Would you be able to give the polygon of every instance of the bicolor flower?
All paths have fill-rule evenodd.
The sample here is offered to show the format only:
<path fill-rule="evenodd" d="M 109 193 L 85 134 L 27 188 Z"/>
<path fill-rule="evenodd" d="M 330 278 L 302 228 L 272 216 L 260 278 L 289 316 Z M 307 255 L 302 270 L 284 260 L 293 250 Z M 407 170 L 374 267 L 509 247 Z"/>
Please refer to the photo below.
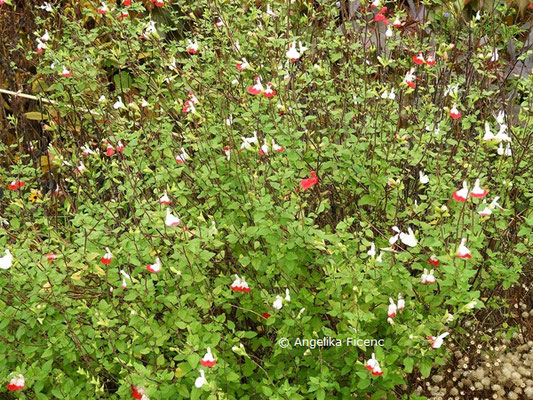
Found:
<path fill-rule="evenodd" d="M 196 40 L 193 42 L 189 39 L 188 38 L 187 52 L 188 50 L 189 54 L 193 54 L 193 55 L 198 53 L 198 44 Z"/>
<path fill-rule="evenodd" d="M 398 28 L 402 26 L 403 25 L 400 19 L 398 18 L 400 17 L 396 17 L 396 18 L 393 22 L 393 24 L 392 22 L 393 27 Z"/>
<path fill-rule="evenodd" d="M 176 162 L 180 163 L 184 163 L 186 160 L 190 158 L 189 155 L 185 152 L 184 148 L 181 148 L 181 154 L 180 154 L 175 158 Z"/>
<path fill-rule="evenodd" d="M 153 3 L 158 7 L 163 7 L 164 5 L 164 0 L 151 0 L 152 4 Z"/>
<path fill-rule="evenodd" d="M 314 186 L 318 183 L 319 179 L 316 175 L 315 171 L 310 171 L 311 176 L 310 178 L 302 179 L 300 182 L 300 188 L 304 191 Z"/>
<path fill-rule="evenodd" d="M 487 192 L 487 190 L 480 187 L 480 179 L 476 179 L 474 187 L 470 192 L 470 196 L 476 198 L 482 198 L 486 196 Z"/>
<path fill-rule="evenodd" d="M 168 205 L 170 204 L 170 200 L 168 196 L 166 191 L 164 191 L 164 194 L 160 197 L 159 202 L 162 205 Z"/>
<path fill-rule="evenodd" d="M 296 48 L 296 42 L 293 42 L 289 44 L 289 49 L 286 53 L 286 57 L 292 61 L 292 62 L 296 62 L 301 56 L 301 55 Z"/>
<path fill-rule="evenodd" d="M 207 347 L 207 350 L 204 356 L 200 361 L 200 362 L 202 366 L 211 368 L 212 367 L 216 364 L 216 360 L 215 360 L 211 351 L 210 347 Z"/>
<path fill-rule="evenodd" d="M 126 279 L 130 281 L 131 283 L 131 276 L 128 274 L 122 269 L 119 271 L 123 278 L 122 279 L 122 288 L 123 290 L 127 288 L 127 284 Z"/>
<path fill-rule="evenodd" d="M 68 77 L 72 76 L 72 71 L 68 70 L 64 65 L 62 73 L 63 78 L 64 77 Z"/>
<path fill-rule="evenodd" d="M 102 2 L 100 7 L 97 10 L 98 13 L 102 14 L 106 14 L 109 10 L 107 5 L 103 2 Z"/>
<path fill-rule="evenodd" d="M 257 95 L 263 92 L 264 90 L 264 88 L 261 82 L 261 81 L 260 77 L 256 77 L 255 80 L 256 83 L 252 86 L 248 87 L 247 92 L 252 95 Z"/>
<path fill-rule="evenodd" d="M 418 54 L 419 55 L 413 56 L 413 62 L 418 65 L 420 65 L 424 64 L 425 60 L 423 55 L 420 51 Z"/>
<path fill-rule="evenodd" d="M 82 147 L 82 155 L 85 156 L 91 155 L 95 152 L 86 145 L 83 146 Z"/>
<path fill-rule="evenodd" d="M 44 43 L 39 39 L 37 39 L 37 43 L 36 50 L 37 53 L 42 53 L 47 47 L 45 43 Z"/>
<path fill-rule="evenodd" d="M 214 25 L 215 25 L 215 27 L 219 28 L 223 26 L 224 24 L 224 20 L 223 22 L 222 18 L 218 17 Z"/>
<path fill-rule="evenodd" d="M 424 269 L 424 271 L 421 277 L 421 279 L 420 283 L 423 284 L 432 284 L 436 282 L 436 278 L 434 276 L 434 271 L 433 269 L 428 273 L 427 269 Z"/>
<path fill-rule="evenodd" d="M 205 384 L 207 383 L 205 376 L 204 370 L 199 370 L 200 374 L 200 375 L 195 381 L 195 386 L 196 388 L 200 388 Z"/>
<path fill-rule="evenodd" d="M 434 66 L 436 62 L 433 54 L 431 54 L 427 57 L 426 62 L 426 64 L 430 66 Z"/>
<path fill-rule="evenodd" d="M 231 151 L 230 147 L 226 146 L 224 148 L 224 152 L 226 156 L 228 162 L 229 160 L 230 162 L 231 156 Z"/>
<path fill-rule="evenodd" d="M 268 82 L 266 88 L 263 93 L 264 96 L 268 98 L 272 98 L 276 93 L 276 91 L 271 88 L 271 82 Z"/>
<path fill-rule="evenodd" d="M 165 222 L 166 225 L 170 227 L 178 226 L 180 223 L 181 222 L 179 217 L 173 215 L 170 210 L 171 209 L 167 208 Z"/>
<path fill-rule="evenodd" d="M 132 395 L 134 399 L 143 400 L 148 400 L 147 396 L 144 393 L 146 388 L 142 387 L 131 385 L 131 387 Z"/>
<path fill-rule="evenodd" d="M 23 375 L 19 373 L 19 375 L 13 377 L 7 385 L 7 389 L 14 392 L 15 391 L 22 390 L 25 386 L 25 380 Z"/>
<path fill-rule="evenodd" d="M 267 139 L 264 139 L 264 144 L 260 147 L 259 152 L 260 155 L 268 155 L 269 149 L 268 151 Z"/>
<path fill-rule="evenodd" d="M 244 278 L 245 277 L 241 278 L 237 275 L 235 275 L 235 279 L 231 285 L 231 289 L 234 291 L 241 292 L 248 292 L 252 289 L 249 288 L 247 283 Z"/>
<path fill-rule="evenodd" d="M 123 143 L 119 140 L 119 142 L 117 144 L 116 151 L 120 153 L 122 153 L 124 151 L 125 147 Z"/>
<path fill-rule="evenodd" d="M 428 260 L 429 264 L 433 266 L 438 266 L 440 262 L 436 256 L 434 253 L 433 256 L 432 254 Z"/>
<path fill-rule="evenodd" d="M 50 262 L 52 262 L 58 258 L 58 256 L 57 255 L 53 253 L 49 253 L 48 255 L 47 253 L 47 260 Z"/>
<path fill-rule="evenodd" d="M 271 140 L 273 150 L 277 152 L 283 152 L 285 150 L 284 147 L 280 146 L 281 145 L 276 144 L 274 139 Z"/>
<path fill-rule="evenodd" d="M 455 103 L 451 109 L 450 109 L 449 113 L 452 119 L 456 120 L 457 119 L 461 117 L 461 114 L 459 110 L 457 109 Z"/>
<path fill-rule="evenodd" d="M 469 192 L 468 185 L 466 181 L 463 181 L 462 188 L 458 190 L 457 190 L 453 193 L 453 197 L 456 201 L 463 202 L 468 198 Z"/>
<path fill-rule="evenodd" d="M 466 247 L 467 238 L 462 238 L 460 244 L 458 248 L 457 255 L 458 258 L 472 258 L 470 250 Z"/>
<path fill-rule="evenodd" d="M 84 172 L 86 169 L 86 168 L 83 162 L 80 159 L 79 164 L 76 168 L 75 168 L 73 172 L 76 174 L 80 174 Z"/>
<path fill-rule="evenodd" d="M 397 306 L 394 301 L 391 297 L 389 297 L 390 305 L 389 303 L 388 310 L 388 317 L 390 318 L 394 318 L 397 314 Z"/>
<path fill-rule="evenodd" d="M 243 57 L 241 62 L 238 62 L 236 66 L 236 68 L 240 71 L 242 71 L 249 68 L 250 66 L 250 65 L 244 57 Z"/>
<path fill-rule="evenodd" d="M 499 200 L 499 196 L 496 196 L 493 200 L 488 206 L 486 205 L 484 209 L 480 211 L 478 211 L 478 214 L 482 216 L 488 216 L 492 214 L 492 209 L 493 211 L 496 207 L 500 209 L 501 210 L 505 210 L 496 202 Z M 485 199 L 484 202 L 485 205 L 486 203 Z"/>
<path fill-rule="evenodd" d="M 398 298 L 397 307 L 398 311 L 402 311 L 405 307 L 405 301 L 400 293 L 399 295 L 398 293 Z"/>
<path fill-rule="evenodd" d="M 112 253 L 111 253 L 109 248 L 107 247 L 105 248 L 106 252 L 101 258 L 101 262 L 105 265 L 110 265 L 112 260 Z"/>
<path fill-rule="evenodd" d="M 372 353 L 372 358 L 367 361 L 366 368 L 371 371 L 373 376 L 379 376 L 383 374 L 378 361 L 377 360 L 374 353 Z"/>
<path fill-rule="evenodd" d="M 17 180 L 13 180 L 8 186 L 10 190 L 16 191 L 17 190 L 25 186 L 25 182 L 23 181 Z"/>
<path fill-rule="evenodd" d="M 115 150 L 109 142 L 107 142 L 106 151 L 106 155 L 108 156 L 112 156 L 115 152 Z"/>
<path fill-rule="evenodd" d="M 13 257 L 9 249 L 7 249 L 5 250 L 5 254 L 4 256 L 0 258 L 0 269 L 5 270 L 11 268 L 13 260 Z"/>
<path fill-rule="evenodd" d="M 266 13 L 269 17 L 274 18 L 278 17 L 276 16 L 278 15 L 274 13 L 271 8 L 270 4 L 267 4 L 267 8 Z"/>
<path fill-rule="evenodd" d="M 443 343 L 443 339 L 449 335 L 449 332 L 444 332 L 444 333 L 436 337 L 432 336 L 428 337 L 429 342 L 430 340 L 430 345 L 432 349 L 437 349 L 441 347 Z"/>
<path fill-rule="evenodd" d="M 161 262 L 159 258 L 160 257 L 156 257 L 155 262 L 154 264 L 148 264 L 146 267 L 147 270 L 152 273 L 159 273 L 161 270 Z"/>
<path fill-rule="evenodd" d="M 416 83 L 414 81 L 416 80 L 416 76 L 414 74 L 415 68 L 411 68 L 406 74 L 404 79 L 404 83 L 406 83 L 409 87 L 414 88 L 416 87 Z"/>

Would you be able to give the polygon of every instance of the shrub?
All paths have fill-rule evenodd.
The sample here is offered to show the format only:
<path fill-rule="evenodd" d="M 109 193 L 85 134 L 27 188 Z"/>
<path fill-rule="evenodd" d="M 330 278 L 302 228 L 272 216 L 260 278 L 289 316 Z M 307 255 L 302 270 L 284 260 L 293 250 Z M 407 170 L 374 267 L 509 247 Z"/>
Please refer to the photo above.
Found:
<path fill-rule="evenodd" d="M 38 13 L 39 37 L 48 29 L 51 37 L 42 53 L 29 52 L 39 67 L 32 83 L 50 103 L 42 103 L 43 137 L 29 153 L 17 153 L 1 177 L 26 182 L 19 190 L 6 190 L 1 206 L 8 223 L 2 232 L 0 249 L 11 249 L 14 265 L 0 274 L 3 308 L 0 369 L 8 379 L 21 372 L 26 379 L 26 398 L 122 398 L 130 396 L 131 386 L 142 387 L 150 398 L 340 398 L 369 394 L 374 398 L 408 396 L 414 373 L 428 377 L 435 366 L 446 364 L 446 342 L 460 338 L 462 319 L 481 307 L 501 305 L 493 289 L 517 282 L 524 264 L 531 261 L 528 250 L 531 233 L 531 131 L 528 124 L 531 107 L 531 77 L 515 75 L 513 65 L 530 55 L 520 42 L 521 28 L 498 22 L 514 12 L 499 2 L 477 20 L 434 0 L 414 18 L 408 9 L 387 4 L 387 11 L 340 2 L 288 2 L 270 4 L 277 18 L 267 15 L 265 4 L 199 1 L 167 2 L 160 8 L 149 2 L 133 1 L 131 7 L 113 6 L 103 15 L 94 1 Z M 296 338 L 325 338 L 383 339 L 383 346 L 347 346 L 311 349 L 294 345 Z M 511 138 L 512 157 L 497 154 L 498 141 L 484 141 L 485 122 L 495 134 L 504 123 Z M 489 193 L 484 199 L 453 200 L 452 193 L 479 178 Z M 248 93 L 256 76 L 273 85 L 274 97 Z M 388 322 L 389 297 L 396 302 L 401 293 L 406 307 Z M 374 352 L 384 375 L 374 375 L 364 367 Z M 440 349 L 431 347 L 427 337 L 451 332 Z M 464 237 L 473 258 L 459 259 L 456 250 Z M 235 274 L 247 281 L 250 291 L 231 290 Z M 200 366 L 208 346 L 217 362 L 213 368 Z M 423 271 L 434 269 L 436 284 L 420 284 Z M 497 196 L 503 209 L 491 208 L 492 216 L 478 215 Z M 419 53 L 436 61 L 416 66 L 413 58 Z M 180 219 L 178 226 L 166 226 L 167 210 Z M 510 59 L 504 50 L 510 40 L 516 48 L 516 59 Z M 301 58 L 292 60 L 285 55 L 293 43 Z M 195 387 L 200 369 L 205 370 L 206 385 Z M 146 266 L 161 260 L 161 272 L 150 273 Z M 307 181 L 309 189 L 299 186 L 314 170 L 318 180 Z M 251 65 L 240 72 L 236 67 L 244 58 Z M 391 245 L 395 225 L 403 235 Z M 415 66 L 413 81 L 405 82 L 406 73 Z M 455 120 L 449 113 L 455 106 L 462 115 Z M 282 337 L 289 339 L 289 348 L 277 346 Z M 108 264 L 103 262 L 107 247 L 112 255 Z M 432 254 L 438 258 L 438 266 L 428 264 Z M 159 204 L 166 192 L 170 205 Z M 504 121 L 495 122 L 500 111 L 505 113 Z M 391 27 L 396 16 L 403 26 Z M 272 139 L 285 151 L 274 150 Z M 259 153 L 265 142 L 269 154 Z"/>

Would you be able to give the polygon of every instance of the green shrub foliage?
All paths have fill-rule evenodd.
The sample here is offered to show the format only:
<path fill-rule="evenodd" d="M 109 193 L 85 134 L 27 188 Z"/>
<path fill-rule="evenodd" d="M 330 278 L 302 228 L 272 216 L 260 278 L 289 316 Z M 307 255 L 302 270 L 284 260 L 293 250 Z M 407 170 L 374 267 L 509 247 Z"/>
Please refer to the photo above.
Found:
<path fill-rule="evenodd" d="M 0 172 L 4 183 L 0 251 L 11 250 L 12 268 L 0 270 L 0 349 L 1 393 L 12 377 L 23 373 L 26 387 L 15 395 L 25 399 L 131 398 L 131 384 L 153 399 L 203 398 L 216 399 L 345 399 L 353 395 L 396 398 L 410 394 L 415 376 L 428 376 L 447 360 L 447 342 L 460 340 L 463 321 L 483 308 L 501 306 L 497 290 L 513 285 L 531 258 L 531 78 L 516 68 L 529 60 L 519 24 L 502 24 L 516 16 L 515 11 L 500 2 L 476 16 L 438 1 L 426 1 L 417 11 L 387 2 L 373 9 L 368 2 L 298 1 L 271 2 L 267 13 L 267 3 L 200 0 L 165 1 L 163 6 L 136 0 L 129 6 L 108 1 L 108 13 L 98 13 L 98 1 L 82 1 L 73 6 L 54 4 L 51 12 L 36 8 L 42 51 L 26 50 L 38 67 L 32 85 L 39 96 L 52 102 L 41 102 L 42 136 L 31 143 L 2 144 L 9 165 Z M 382 346 L 354 345 L 309 348 L 295 344 L 297 338 L 318 339 L 382 339 Z M 488 195 L 456 202 L 452 195 L 466 181 L 471 191 L 477 178 Z M 406 307 L 388 321 L 389 297 L 396 303 L 401 293 Z M 276 93 L 249 94 L 257 76 Z M 373 352 L 384 374 L 374 374 L 365 367 Z M 440 348 L 432 348 L 427 337 L 449 332 Z M 200 364 L 209 346 L 217 363 L 212 368 Z M 435 283 L 420 283 L 424 269 L 434 270 Z M 456 257 L 462 237 L 472 258 Z M 180 220 L 178 226 L 166 226 L 167 210 Z M 497 203 L 489 216 L 479 215 L 498 196 Z M 155 274 L 146 269 L 160 258 L 161 270 Z M 1 12 L 16 12 L 16 5 L 5 3 Z M 25 185 L 12 191 L 7 184 L 20 180 Z M 243 280 L 251 290 L 231 290 Z M 195 387 L 201 369 L 207 383 Z M 486 127 L 498 138 L 485 141 Z M 403 233 L 394 244 L 395 226 Z M 166 191 L 170 205 L 159 204 Z M 293 43 L 298 59 L 287 53 Z M 113 256 L 105 264 L 106 247 Z M 454 105 L 461 115 L 452 119 Z M 420 52 L 425 62 L 414 63 Z M 434 254 L 439 264 L 428 264 Z M 289 347 L 278 346 L 287 337 Z M 50 40 L 41 41 L 47 29 Z"/>

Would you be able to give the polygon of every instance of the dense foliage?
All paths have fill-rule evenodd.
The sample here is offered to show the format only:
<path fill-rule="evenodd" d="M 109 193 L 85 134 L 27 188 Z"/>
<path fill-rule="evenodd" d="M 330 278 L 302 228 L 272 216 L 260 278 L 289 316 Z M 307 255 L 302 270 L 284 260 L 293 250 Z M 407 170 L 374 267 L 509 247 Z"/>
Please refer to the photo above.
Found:
<path fill-rule="evenodd" d="M 447 2 L 427 1 L 416 10 L 393 2 L 374 7 L 341 1 L 289 1 L 267 3 L 199 0 L 165 1 L 163 6 L 133 0 L 129 6 L 108 3 L 107 13 L 97 1 L 81 1 L 74 7 L 36 8 L 39 29 L 28 55 L 38 66 L 32 85 L 39 97 L 49 100 L 28 117 L 42 121 L 42 136 L 29 145 L 20 137 L 18 143 L 0 145 L 10 164 L 0 172 L 4 184 L 0 251 L 11 250 L 13 266 L 0 272 L 0 336 L 2 393 L 11 378 L 23 373 L 26 387 L 16 395 L 27 399 L 129 398 L 133 384 L 153 399 L 197 398 L 258 399 L 346 398 L 367 393 L 374 398 L 405 398 L 412 390 L 413 376 L 426 376 L 447 361 L 446 342 L 460 340 L 464 320 L 480 309 L 502 306 L 497 290 L 511 287 L 531 261 L 532 191 L 531 75 L 514 68 L 531 56 L 518 23 L 501 24 L 517 11 L 497 2 L 477 16 Z M 310 349 L 293 345 L 296 338 L 383 339 L 383 347 L 348 346 Z M 478 178 L 488 195 L 456 202 L 452 195 L 466 180 L 470 190 Z M 255 76 L 272 83 L 273 96 L 251 94 Z M 390 297 L 396 302 L 401 293 L 406 307 L 388 320 Z M 373 374 L 365 367 L 373 352 L 384 374 Z M 441 348 L 432 348 L 428 337 L 450 332 Z M 211 369 L 200 364 L 208 346 L 217 362 Z M 236 275 L 245 279 L 251 291 L 231 290 Z M 434 269 L 436 284 L 421 284 L 423 271 Z M 472 258 L 457 257 L 463 237 Z M 178 226 L 168 226 L 167 210 L 180 219 Z M 195 387 L 200 368 L 205 371 L 206 385 Z M 159 257 L 162 271 L 152 274 L 145 266 L 155 264 Z M 499 207 L 489 207 L 492 215 L 480 215 L 497 195 Z M 287 349 L 277 345 L 282 337 L 292 342 Z M 318 180 L 303 181 L 313 170 Z M 286 54 L 293 45 L 300 58 Z M 496 137 L 486 141 L 486 126 Z M 510 42 L 515 50 L 512 56 L 506 52 Z"/>

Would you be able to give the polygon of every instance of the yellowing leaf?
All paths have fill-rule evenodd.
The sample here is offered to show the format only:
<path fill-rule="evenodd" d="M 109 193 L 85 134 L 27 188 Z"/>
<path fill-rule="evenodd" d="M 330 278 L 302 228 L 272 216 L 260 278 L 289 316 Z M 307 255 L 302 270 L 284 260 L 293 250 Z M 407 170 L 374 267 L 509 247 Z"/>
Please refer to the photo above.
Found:
<path fill-rule="evenodd" d="M 40 112 L 28 112 L 23 114 L 25 115 L 24 116 L 29 119 L 32 120 L 37 120 L 39 121 L 47 118 Z"/>

